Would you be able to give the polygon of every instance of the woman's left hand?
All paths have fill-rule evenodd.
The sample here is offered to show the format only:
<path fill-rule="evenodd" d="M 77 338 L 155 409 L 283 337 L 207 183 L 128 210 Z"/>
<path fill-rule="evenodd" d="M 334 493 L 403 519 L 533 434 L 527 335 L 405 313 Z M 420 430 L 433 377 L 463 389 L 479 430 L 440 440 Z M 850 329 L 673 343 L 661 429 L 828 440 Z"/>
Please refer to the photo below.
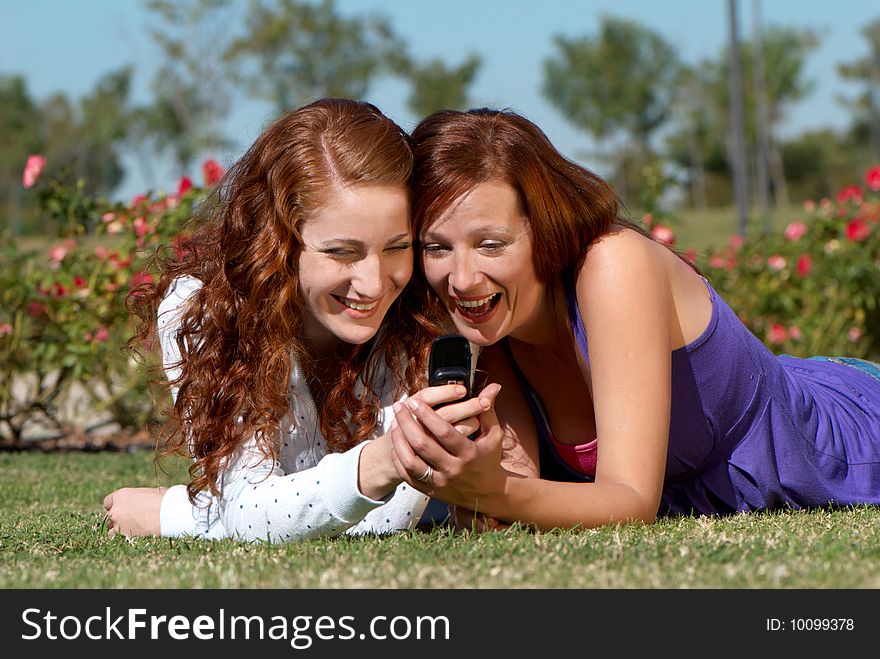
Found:
<path fill-rule="evenodd" d="M 487 496 L 503 492 L 507 471 L 501 466 L 503 433 L 494 410 L 494 403 L 501 387 L 497 384 L 490 384 L 478 394 L 484 411 L 478 415 L 481 434 L 474 440 L 469 439 L 429 407 L 413 398 L 395 406 L 395 420 L 391 425 L 392 458 L 400 476 L 413 487 L 426 494 L 479 513 L 492 513 L 483 509 Z"/>

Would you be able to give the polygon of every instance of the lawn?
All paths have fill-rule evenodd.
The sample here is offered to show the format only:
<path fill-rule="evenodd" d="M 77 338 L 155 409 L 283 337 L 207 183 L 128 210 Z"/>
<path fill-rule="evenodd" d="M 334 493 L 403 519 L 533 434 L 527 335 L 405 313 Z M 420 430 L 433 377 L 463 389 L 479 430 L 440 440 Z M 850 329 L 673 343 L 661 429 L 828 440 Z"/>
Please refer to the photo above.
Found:
<path fill-rule="evenodd" d="M 719 207 L 702 210 L 696 209 L 686 209 L 676 213 L 678 220 L 671 225 L 677 237 L 676 247 L 685 250 L 692 248 L 701 253 L 712 247 L 721 248 L 725 247 L 730 236 L 738 232 L 737 216 L 735 207 Z M 804 218 L 805 214 L 799 205 L 793 205 L 786 209 L 773 211 L 770 225 L 772 231 L 782 231 L 790 221 Z M 747 227 L 747 236 L 757 236 L 764 230 L 765 225 L 763 220 L 754 213 Z"/>
<path fill-rule="evenodd" d="M 102 496 L 121 485 L 169 484 L 184 479 L 185 465 L 180 461 L 167 466 L 168 474 L 156 471 L 149 450 L 126 453 L 0 453 L 0 588 L 415 588 L 419 589 L 546 588 L 560 589 L 619 588 L 694 588 L 880 588 L 880 509 L 865 507 L 839 510 L 793 511 L 714 518 L 668 518 L 655 524 L 582 531 L 533 532 L 521 528 L 485 535 L 454 533 L 442 526 L 392 536 L 330 539 L 288 545 L 240 544 L 229 540 L 214 542 L 185 539 L 108 539 L 102 527 Z"/>

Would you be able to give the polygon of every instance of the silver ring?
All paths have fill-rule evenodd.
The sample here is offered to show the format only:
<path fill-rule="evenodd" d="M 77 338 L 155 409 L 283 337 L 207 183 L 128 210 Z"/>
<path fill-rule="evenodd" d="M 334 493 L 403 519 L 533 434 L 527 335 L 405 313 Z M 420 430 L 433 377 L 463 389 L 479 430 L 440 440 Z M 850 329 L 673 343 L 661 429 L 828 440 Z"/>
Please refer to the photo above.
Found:
<path fill-rule="evenodd" d="M 421 476 L 417 477 L 417 480 L 426 484 L 430 482 L 432 478 L 434 472 L 433 467 L 429 465 Z"/>

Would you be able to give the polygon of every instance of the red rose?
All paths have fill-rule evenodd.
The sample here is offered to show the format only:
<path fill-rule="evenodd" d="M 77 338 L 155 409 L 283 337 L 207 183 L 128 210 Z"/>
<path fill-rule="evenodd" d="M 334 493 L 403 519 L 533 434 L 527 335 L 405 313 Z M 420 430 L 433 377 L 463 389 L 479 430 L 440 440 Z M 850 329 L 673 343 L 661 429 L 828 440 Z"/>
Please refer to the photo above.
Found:
<path fill-rule="evenodd" d="M 880 165 L 875 165 L 866 172 L 865 181 L 869 188 L 874 191 L 880 191 Z"/>
<path fill-rule="evenodd" d="M 868 225 L 865 221 L 858 219 L 848 222 L 846 229 L 846 234 L 848 239 L 855 242 L 859 242 L 864 240 L 870 235 L 870 229 Z"/>
<path fill-rule="evenodd" d="M 206 186 L 212 186 L 218 182 L 222 177 L 224 173 L 224 169 L 216 160 L 210 159 L 203 163 L 202 170 Z"/>

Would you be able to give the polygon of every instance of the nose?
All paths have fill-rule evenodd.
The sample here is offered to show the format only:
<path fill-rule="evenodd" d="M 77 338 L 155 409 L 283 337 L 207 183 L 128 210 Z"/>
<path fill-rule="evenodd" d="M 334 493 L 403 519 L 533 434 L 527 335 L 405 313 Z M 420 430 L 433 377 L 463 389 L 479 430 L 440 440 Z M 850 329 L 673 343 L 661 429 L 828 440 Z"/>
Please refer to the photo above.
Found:
<path fill-rule="evenodd" d="M 381 257 L 377 255 L 370 255 L 358 263 L 352 276 L 352 286 L 359 297 L 372 300 L 379 298 L 386 290 L 385 282 L 387 278 L 386 268 Z"/>
<path fill-rule="evenodd" d="M 479 270 L 468 252 L 454 255 L 450 262 L 451 269 L 448 275 L 448 283 L 452 292 L 463 295 L 466 295 L 474 291 L 482 282 L 482 276 Z"/>

